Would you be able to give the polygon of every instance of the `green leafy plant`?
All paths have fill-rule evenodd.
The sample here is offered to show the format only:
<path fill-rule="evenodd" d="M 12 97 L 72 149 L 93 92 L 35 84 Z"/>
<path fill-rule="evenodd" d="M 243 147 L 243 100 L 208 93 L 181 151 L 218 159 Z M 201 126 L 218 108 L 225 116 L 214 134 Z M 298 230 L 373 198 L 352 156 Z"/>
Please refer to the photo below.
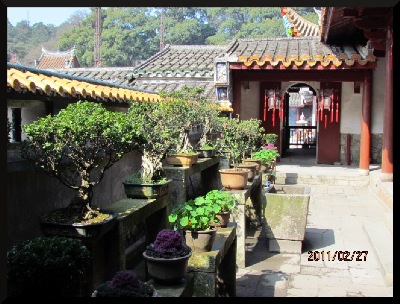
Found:
<path fill-rule="evenodd" d="M 220 212 L 225 212 L 232 211 L 237 205 L 237 201 L 236 197 L 229 192 L 228 191 L 214 190 L 210 190 L 205 196 L 205 200 L 210 202 L 208 203 L 212 204 L 216 204 L 220 206 Z"/>
<path fill-rule="evenodd" d="M 238 118 L 234 118 L 220 117 L 220 126 L 221 124 L 220 137 L 216 141 L 216 146 L 219 152 L 230 152 L 233 165 L 235 167 L 244 159 L 246 154 L 256 148 L 258 143 L 262 137 L 263 128 L 260 126 L 262 121 L 255 119 L 245 120 L 241 120 Z"/>
<path fill-rule="evenodd" d="M 271 144 L 275 145 L 277 141 L 278 137 L 278 135 L 273 133 L 267 133 L 262 136 L 262 145 L 264 146 L 270 144 Z"/>
<path fill-rule="evenodd" d="M 126 120 L 126 113 L 108 111 L 101 104 L 85 101 L 78 101 L 61 110 L 57 115 L 41 118 L 28 125 L 21 126 L 28 139 L 21 144 L 21 156 L 32 161 L 49 175 L 55 177 L 64 185 L 76 191 L 77 197 L 71 201 L 67 211 L 78 216 L 74 221 L 84 222 L 98 216 L 98 212 L 91 205 L 94 186 L 100 183 L 104 176 L 104 173 L 126 153 L 134 149 L 137 143 L 141 140 L 138 123 Z"/>
<path fill-rule="evenodd" d="M 111 280 L 99 285 L 93 293 L 91 297 L 152 297 L 155 291 L 154 286 L 145 282 L 140 280 L 136 272 L 132 270 L 122 270 L 117 272 Z"/>
<path fill-rule="evenodd" d="M 76 239 L 56 236 L 54 237 L 39 237 L 29 240 L 24 241 L 14 246 L 11 250 L 7 252 L 7 278 L 8 296 L 12 297 L 16 296 L 43 297 L 61 297 L 82 296 L 86 290 L 86 286 L 91 263 L 91 258 L 89 250 L 84 246 L 80 239 Z"/>
<path fill-rule="evenodd" d="M 263 165 L 267 165 L 269 162 L 274 161 L 275 161 L 277 157 L 280 157 L 280 155 L 277 150 L 277 149 L 273 144 L 269 144 L 262 149 L 254 153 L 252 156 L 253 159 L 259 159 L 261 160 Z"/>
<path fill-rule="evenodd" d="M 161 258 L 165 258 L 167 259 L 187 256 L 192 251 L 190 247 L 186 245 L 181 235 L 178 231 L 170 229 L 163 229 L 158 233 L 155 241 L 148 246 L 146 248 L 145 252 L 147 256 Z"/>
<path fill-rule="evenodd" d="M 219 204 L 210 200 L 206 200 L 204 196 L 200 196 L 193 199 L 189 200 L 182 204 L 177 205 L 171 212 L 168 217 L 170 223 L 172 223 L 174 229 L 177 230 L 179 229 L 193 231 L 204 231 L 210 229 L 212 223 L 219 222 L 215 215 L 220 212 L 221 208 Z"/>

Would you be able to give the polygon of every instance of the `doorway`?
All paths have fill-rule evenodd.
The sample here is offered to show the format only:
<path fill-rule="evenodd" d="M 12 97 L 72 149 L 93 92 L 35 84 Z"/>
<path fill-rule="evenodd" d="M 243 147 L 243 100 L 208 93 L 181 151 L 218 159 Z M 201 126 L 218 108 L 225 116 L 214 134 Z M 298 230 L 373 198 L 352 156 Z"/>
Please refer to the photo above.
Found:
<path fill-rule="evenodd" d="M 316 159 L 317 141 L 317 120 L 315 116 L 316 100 L 316 92 L 312 87 L 304 83 L 296 83 L 286 90 L 284 98 L 284 111 L 285 113 L 283 121 L 283 137 L 281 158 L 285 159 L 292 158 L 315 163 Z"/>

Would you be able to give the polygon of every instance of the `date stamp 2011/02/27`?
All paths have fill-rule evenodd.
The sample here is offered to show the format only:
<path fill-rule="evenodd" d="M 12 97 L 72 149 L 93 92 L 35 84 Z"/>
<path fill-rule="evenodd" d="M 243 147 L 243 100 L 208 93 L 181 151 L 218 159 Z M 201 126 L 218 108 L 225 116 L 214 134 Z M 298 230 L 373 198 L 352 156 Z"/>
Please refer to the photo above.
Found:
<path fill-rule="evenodd" d="M 308 261 L 320 261 L 318 260 L 327 261 L 354 261 L 352 260 L 359 261 L 366 261 L 367 256 L 369 251 L 316 251 L 308 251 Z"/>

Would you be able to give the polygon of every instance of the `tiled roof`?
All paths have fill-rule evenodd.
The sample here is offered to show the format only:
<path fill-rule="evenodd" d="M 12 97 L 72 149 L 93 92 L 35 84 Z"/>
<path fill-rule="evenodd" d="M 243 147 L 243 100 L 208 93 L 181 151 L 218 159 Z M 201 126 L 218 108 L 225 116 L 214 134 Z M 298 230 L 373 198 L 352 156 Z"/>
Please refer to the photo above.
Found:
<path fill-rule="evenodd" d="M 81 78 L 59 73 L 17 65 L 7 63 L 7 93 L 18 92 L 24 94 L 28 94 L 54 96 L 59 96 L 67 98 L 82 98 L 95 101 L 110 102 L 126 103 L 130 101 L 156 101 L 160 100 L 159 94 L 155 92 L 146 91 L 139 89 L 135 89 L 130 87 L 122 86 L 86 78 Z"/>
<path fill-rule="evenodd" d="M 42 47 L 42 53 L 35 67 L 41 69 L 56 69 L 60 68 L 61 69 L 65 68 L 78 67 L 80 66 L 78 61 L 75 55 L 75 46 L 70 50 L 66 51 L 62 51 L 52 52 L 47 50 Z"/>
<path fill-rule="evenodd" d="M 376 57 L 368 52 L 367 48 L 363 47 L 355 47 L 351 45 L 340 46 L 338 45 L 329 45 L 320 41 L 318 37 L 290 37 L 286 38 L 254 39 L 238 39 L 233 41 L 228 48 L 226 56 L 232 62 L 243 62 L 244 65 L 249 67 L 253 64 L 260 66 L 269 65 L 276 67 L 282 66 L 286 67 L 307 65 L 310 67 L 320 64 L 324 67 L 332 64 L 338 67 L 354 67 L 357 65 L 365 65 L 368 63 L 376 61 Z"/>
<path fill-rule="evenodd" d="M 132 83 L 132 77 L 133 67 L 105 67 L 91 68 L 87 68 L 79 67 L 81 68 L 57 69 L 49 69 L 49 70 L 66 74 L 73 76 L 89 78 L 104 81 L 121 85 L 130 86 Z"/>
<path fill-rule="evenodd" d="M 319 27 L 318 25 L 307 20 L 298 14 L 296 11 L 289 7 L 282 7 L 281 9 L 282 15 L 288 16 L 287 17 L 292 26 L 292 29 L 295 37 L 306 36 L 319 36 Z"/>

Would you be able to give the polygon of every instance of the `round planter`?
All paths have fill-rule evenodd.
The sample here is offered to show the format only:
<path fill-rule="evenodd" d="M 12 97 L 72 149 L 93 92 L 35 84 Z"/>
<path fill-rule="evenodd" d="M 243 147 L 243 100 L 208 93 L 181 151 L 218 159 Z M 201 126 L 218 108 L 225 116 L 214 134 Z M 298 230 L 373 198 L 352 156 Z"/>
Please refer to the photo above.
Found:
<path fill-rule="evenodd" d="M 96 239 L 100 237 L 110 230 L 114 225 L 116 223 L 117 213 L 112 213 L 108 219 L 102 222 L 98 223 L 87 224 L 73 223 L 74 224 L 59 223 L 47 221 L 41 218 L 39 220 L 40 227 L 43 234 L 49 236 L 55 235 L 60 236 L 80 238 L 89 239 Z"/>
<path fill-rule="evenodd" d="M 240 164 L 236 166 L 238 167 L 236 168 L 248 169 L 250 170 L 248 176 L 248 181 L 251 183 L 256 175 L 256 171 L 257 165 L 255 164 Z"/>
<path fill-rule="evenodd" d="M 128 182 L 123 182 L 125 194 L 126 194 L 128 198 L 136 199 L 137 198 L 156 198 L 162 196 L 167 193 L 168 193 L 169 189 L 169 185 L 172 180 L 169 180 L 163 183 L 153 184 L 130 183 Z"/>
<path fill-rule="evenodd" d="M 246 164 L 255 164 L 257 165 L 256 170 L 256 174 L 258 175 L 260 173 L 262 164 L 262 160 L 249 158 L 247 158 L 243 160 L 243 163 Z"/>
<path fill-rule="evenodd" d="M 187 255 L 182 257 L 172 258 L 167 259 L 148 256 L 144 251 L 143 256 L 146 262 L 148 274 L 152 278 L 158 283 L 167 285 L 180 283 L 184 277 L 185 277 L 189 258 L 190 258 L 192 254 L 191 252 Z"/>
<path fill-rule="evenodd" d="M 189 167 L 196 163 L 197 163 L 199 154 L 197 153 L 195 154 L 168 154 L 166 158 L 166 161 L 168 165 L 176 166 Z"/>
<path fill-rule="evenodd" d="M 218 223 L 214 223 L 214 226 L 217 227 L 226 228 L 228 224 L 230 219 L 230 216 L 231 212 L 229 211 L 225 211 L 227 212 L 223 212 L 216 214 L 216 218 L 217 217 L 219 221 Z"/>
<path fill-rule="evenodd" d="M 153 291 L 153 293 L 151 297 L 158 297 L 158 295 L 157 291 L 153 285 L 148 283 L 144 283 L 146 284 L 150 286 L 150 287 Z M 102 297 L 98 292 L 98 290 L 94 290 L 92 294 L 91 293 L 91 297 Z"/>
<path fill-rule="evenodd" d="M 222 185 L 224 188 L 236 190 L 241 190 L 245 189 L 246 186 L 248 181 L 248 177 L 250 170 L 248 169 L 238 169 L 232 168 L 234 169 L 219 169 L 221 180 Z"/>
<path fill-rule="evenodd" d="M 216 235 L 217 228 L 212 226 L 209 230 L 205 231 L 196 231 L 186 230 L 185 233 L 185 241 L 187 245 L 191 248 L 193 252 L 206 252 L 211 251 L 212 246 L 214 242 Z"/>

